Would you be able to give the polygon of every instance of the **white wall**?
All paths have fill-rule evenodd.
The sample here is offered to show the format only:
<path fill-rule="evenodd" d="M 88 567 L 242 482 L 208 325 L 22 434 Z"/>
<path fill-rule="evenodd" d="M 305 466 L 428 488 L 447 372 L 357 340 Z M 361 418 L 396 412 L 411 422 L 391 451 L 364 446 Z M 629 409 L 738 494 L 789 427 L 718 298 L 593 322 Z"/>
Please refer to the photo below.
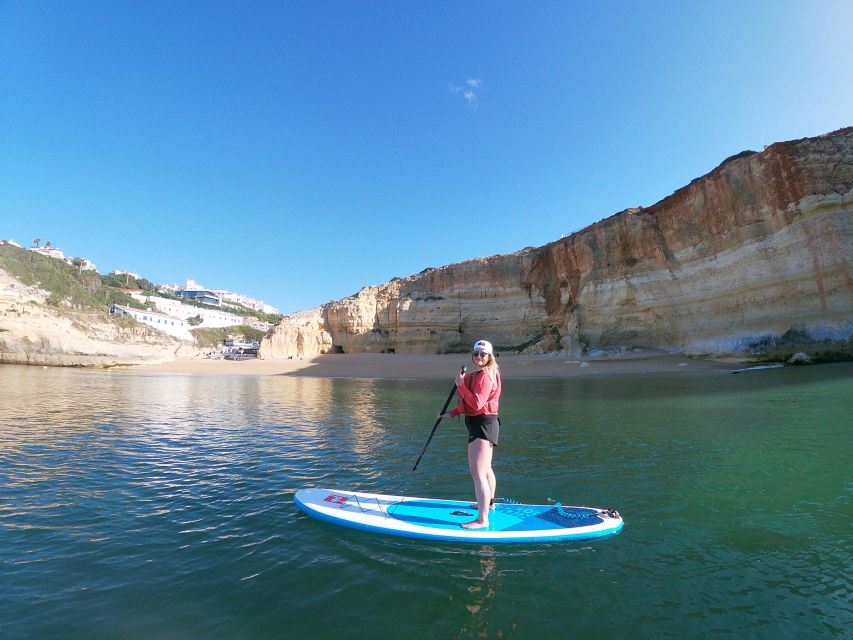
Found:
<path fill-rule="evenodd" d="M 142 310 L 116 305 L 120 312 L 133 318 L 139 322 L 157 329 L 182 340 L 194 342 L 194 337 L 190 332 L 190 328 L 184 320 L 152 311 Z"/>
<path fill-rule="evenodd" d="M 159 312 L 185 320 L 198 315 L 202 317 L 203 321 L 197 328 L 213 328 L 233 326 L 243 324 L 243 317 L 237 315 L 215 310 L 210 310 L 184 304 L 179 301 L 155 296 L 144 296 L 136 293 L 130 295 L 135 299 L 147 305 L 153 305 Z"/>

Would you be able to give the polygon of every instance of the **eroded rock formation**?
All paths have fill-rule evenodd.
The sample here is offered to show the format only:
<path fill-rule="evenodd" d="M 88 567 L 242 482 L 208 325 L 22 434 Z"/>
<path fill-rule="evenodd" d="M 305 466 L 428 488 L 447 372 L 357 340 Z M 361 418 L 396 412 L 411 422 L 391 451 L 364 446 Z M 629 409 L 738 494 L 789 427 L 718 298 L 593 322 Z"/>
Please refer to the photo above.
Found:
<path fill-rule="evenodd" d="M 853 126 L 819 137 L 774 144 L 760 153 L 744 152 L 723 162 L 719 167 L 651 207 L 623 211 L 544 247 L 450 265 L 364 289 L 350 297 L 286 317 L 262 344 L 261 358 L 282 358 L 340 351 L 450 352 L 467 350 L 475 339 L 486 336 L 502 351 L 567 349 L 578 355 L 587 351 L 650 348 L 696 355 L 744 354 L 770 350 L 776 345 L 824 344 L 847 349 L 853 328 L 853 280 L 851 276 L 851 210 L 853 206 Z"/>

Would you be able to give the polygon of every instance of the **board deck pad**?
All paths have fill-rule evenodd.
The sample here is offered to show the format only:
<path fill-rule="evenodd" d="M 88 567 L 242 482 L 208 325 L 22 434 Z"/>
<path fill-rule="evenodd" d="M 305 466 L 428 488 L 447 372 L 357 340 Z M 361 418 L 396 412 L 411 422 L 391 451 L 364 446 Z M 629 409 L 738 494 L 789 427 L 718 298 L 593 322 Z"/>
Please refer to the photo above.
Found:
<path fill-rule="evenodd" d="M 614 511 L 589 507 L 550 505 L 533 505 L 497 502 L 495 510 L 490 511 L 488 528 L 466 529 L 459 526 L 476 518 L 477 512 L 469 501 L 461 501 L 364 493 L 335 489 L 310 488 L 299 490 L 294 497 L 296 505 L 308 515 L 346 527 L 398 536 L 423 539 L 488 543 L 539 542 L 586 539 L 607 536 L 618 532 L 623 526 L 622 518 Z"/>

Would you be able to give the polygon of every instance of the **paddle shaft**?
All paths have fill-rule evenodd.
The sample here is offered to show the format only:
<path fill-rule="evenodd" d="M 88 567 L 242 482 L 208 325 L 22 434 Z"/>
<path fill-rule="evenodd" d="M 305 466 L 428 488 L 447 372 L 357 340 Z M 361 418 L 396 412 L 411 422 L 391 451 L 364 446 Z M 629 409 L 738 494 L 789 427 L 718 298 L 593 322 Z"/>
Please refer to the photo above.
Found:
<path fill-rule="evenodd" d="M 453 386 L 436 421 L 428 438 L 420 453 L 414 466 L 413 465 L 412 474 L 416 470 L 432 439 L 442 418 L 441 416 L 445 413 L 456 391 L 456 385 L 454 381 Z M 460 373 L 464 375 L 467 367 L 463 366 Z"/>

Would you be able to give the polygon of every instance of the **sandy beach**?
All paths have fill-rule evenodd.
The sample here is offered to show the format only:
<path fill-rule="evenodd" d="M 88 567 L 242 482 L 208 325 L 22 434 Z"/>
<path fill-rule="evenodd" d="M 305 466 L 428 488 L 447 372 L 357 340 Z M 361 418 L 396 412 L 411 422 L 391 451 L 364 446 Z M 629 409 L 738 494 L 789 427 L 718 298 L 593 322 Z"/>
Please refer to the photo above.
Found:
<path fill-rule="evenodd" d="M 465 354 L 435 355 L 358 353 L 360 354 L 331 354 L 302 359 L 237 361 L 210 359 L 180 359 L 158 364 L 133 366 L 129 369 L 150 372 L 190 374 L 220 374 L 261 376 L 278 375 L 335 378 L 394 379 L 451 379 L 463 365 L 471 367 L 470 357 Z M 503 355 L 498 358 L 503 377 L 509 379 L 571 377 L 597 375 L 617 375 L 667 373 L 685 373 L 701 371 L 727 371 L 747 365 L 742 363 L 692 359 L 682 355 L 658 353 L 643 353 L 614 357 L 578 360 L 559 354 L 535 355 Z"/>

